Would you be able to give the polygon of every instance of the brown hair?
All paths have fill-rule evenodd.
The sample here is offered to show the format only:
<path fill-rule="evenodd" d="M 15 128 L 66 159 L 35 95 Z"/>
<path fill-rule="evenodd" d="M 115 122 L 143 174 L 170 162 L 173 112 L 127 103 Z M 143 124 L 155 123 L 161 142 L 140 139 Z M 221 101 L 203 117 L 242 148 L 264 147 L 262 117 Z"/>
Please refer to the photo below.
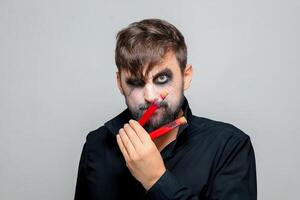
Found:
<path fill-rule="evenodd" d="M 175 26 L 161 19 L 146 19 L 141 21 L 132 23 L 127 27 L 118 32 L 116 38 L 115 61 L 119 71 L 124 70 L 137 77 L 143 78 L 143 68 L 146 67 L 146 77 L 153 67 L 161 62 L 165 54 L 169 52 L 174 52 L 178 63 L 181 69 L 181 73 L 185 69 L 187 61 L 187 50 L 183 35 L 180 32 Z"/>

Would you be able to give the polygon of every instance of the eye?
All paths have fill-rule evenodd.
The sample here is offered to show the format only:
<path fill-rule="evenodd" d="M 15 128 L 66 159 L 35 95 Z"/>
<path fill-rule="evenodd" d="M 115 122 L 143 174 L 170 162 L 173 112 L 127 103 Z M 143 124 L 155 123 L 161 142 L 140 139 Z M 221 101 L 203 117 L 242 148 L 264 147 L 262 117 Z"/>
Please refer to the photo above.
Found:
<path fill-rule="evenodd" d="M 136 79 L 132 79 L 134 80 L 127 80 L 127 84 L 128 84 L 135 87 L 143 87 L 144 85 L 144 81 L 142 80 Z"/>
<path fill-rule="evenodd" d="M 155 81 L 156 83 L 160 84 L 164 84 L 168 82 L 169 78 L 167 75 L 162 75 L 158 77 L 157 77 Z"/>

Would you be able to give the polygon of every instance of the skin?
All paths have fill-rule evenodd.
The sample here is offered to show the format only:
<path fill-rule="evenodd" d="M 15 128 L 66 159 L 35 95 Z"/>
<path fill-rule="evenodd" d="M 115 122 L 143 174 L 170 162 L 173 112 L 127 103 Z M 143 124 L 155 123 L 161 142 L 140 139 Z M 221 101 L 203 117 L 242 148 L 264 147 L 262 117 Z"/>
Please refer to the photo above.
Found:
<path fill-rule="evenodd" d="M 180 109 L 183 92 L 188 89 L 191 83 L 193 71 L 192 66 L 188 63 L 182 73 L 174 53 L 169 51 L 164 57 L 161 63 L 153 68 L 145 80 L 137 80 L 127 72 L 123 71 L 116 73 L 118 87 L 121 93 L 125 98 L 126 103 L 130 111 L 136 114 L 137 118 L 142 115 L 144 111 L 151 102 L 158 98 L 162 91 L 167 91 L 168 95 L 164 101 L 166 105 L 159 108 L 149 120 L 147 124 L 147 129 L 141 126 L 136 120 L 132 119 L 122 127 L 116 137 L 118 145 L 124 157 L 127 166 L 133 176 L 143 185 L 146 190 L 149 190 L 158 179 L 163 175 L 166 170 L 160 151 L 171 142 L 176 139 L 178 128 L 174 129 L 168 133 L 152 141 L 148 132 L 159 127 L 172 119 L 166 119 L 167 113 L 172 114 L 176 113 L 176 118 L 183 115 L 183 111 Z"/>

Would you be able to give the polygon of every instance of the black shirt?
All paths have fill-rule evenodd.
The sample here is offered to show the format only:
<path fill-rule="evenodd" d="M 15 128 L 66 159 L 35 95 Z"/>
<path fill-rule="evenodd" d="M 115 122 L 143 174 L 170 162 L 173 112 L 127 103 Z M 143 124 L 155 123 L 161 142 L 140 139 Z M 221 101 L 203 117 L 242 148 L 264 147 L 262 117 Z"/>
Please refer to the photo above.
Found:
<path fill-rule="evenodd" d="M 75 195 L 75 200 L 119 200 L 124 199 L 133 200 L 137 199 L 162 200 L 184 200 L 188 199 L 193 200 L 204 200 L 208 199 L 229 200 L 256 200 L 257 196 L 256 185 L 256 171 L 254 151 L 249 136 L 231 124 L 215 121 L 206 118 L 193 116 L 186 97 L 182 107 L 188 123 L 180 127 L 176 139 L 169 144 L 160 152 L 164 161 L 166 171 L 154 185 L 147 191 L 143 188 L 142 184 L 133 177 L 127 167 L 125 161 L 116 141 L 116 135 L 121 127 L 131 119 L 131 116 L 128 108 L 96 130 L 90 132 L 87 136 L 80 159 Z"/>

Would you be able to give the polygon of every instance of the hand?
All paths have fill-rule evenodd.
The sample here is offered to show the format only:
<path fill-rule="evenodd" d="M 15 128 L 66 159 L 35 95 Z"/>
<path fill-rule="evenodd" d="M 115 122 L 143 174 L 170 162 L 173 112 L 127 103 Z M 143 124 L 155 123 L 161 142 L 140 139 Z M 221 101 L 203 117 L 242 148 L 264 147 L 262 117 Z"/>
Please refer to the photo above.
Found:
<path fill-rule="evenodd" d="M 166 170 L 163 160 L 156 146 L 146 131 L 138 122 L 134 120 L 130 120 L 129 124 L 125 124 L 124 127 L 119 130 L 119 134 L 117 134 L 117 142 L 120 149 L 126 161 L 126 165 L 129 169 L 132 175 L 140 182 L 141 182 L 145 189 L 149 190 L 154 184 L 163 174 Z"/>

